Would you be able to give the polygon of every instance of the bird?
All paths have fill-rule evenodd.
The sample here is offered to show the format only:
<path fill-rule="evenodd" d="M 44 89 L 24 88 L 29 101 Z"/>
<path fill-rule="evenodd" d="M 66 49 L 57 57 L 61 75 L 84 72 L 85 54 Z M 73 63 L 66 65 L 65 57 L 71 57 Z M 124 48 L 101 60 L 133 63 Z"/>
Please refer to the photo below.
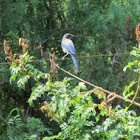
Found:
<path fill-rule="evenodd" d="M 79 73 L 80 71 L 80 69 L 77 61 L 75 51 L 76 53 L 75 47 L 71 39 L 74 35 L 70 34 L 71 33 L 68 33 L 64 34 L 64 35 L 61 42 L 61 46 L 64 53 L 65 53 L 67 54 L 62 57 L 63 61 L 64 59 L 67 55 L 70 55 L 75 67 L 76 71 L 76 73 Z"/>

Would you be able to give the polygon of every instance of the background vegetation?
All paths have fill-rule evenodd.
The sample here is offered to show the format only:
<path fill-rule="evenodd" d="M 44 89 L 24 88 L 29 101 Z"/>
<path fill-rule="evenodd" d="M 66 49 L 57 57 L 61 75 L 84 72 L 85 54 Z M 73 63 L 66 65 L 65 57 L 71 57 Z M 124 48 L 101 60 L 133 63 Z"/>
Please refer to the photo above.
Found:
<path fill-rule="evenodd" d="M 140 126 L 139 106 L 130 105 L 127 101 L 130 99 L 139 102 L 139 56 L 138 43 L 135 34 L 135 28 L 140 21 L 140 1 L 138 0 L 58 0 L 0 0 L 0 45 L 1 49 L 0 56 L 0 76 L 1 80 L 0 85 L 0 139 L 9 139 L 13 140 L 26 139 L 70 139 L 74 140 L 111 139 L 139 139 L 140 135 L 139 124 Z M 57 59 L 64 55 L 61 48 L 61 40 L 63 35 L 68 32 L 76 35 L 73 39 L 76 49 L 77 56 L 87 57 L 78 59 L 81 71 L 79 77 L 111 92 L 114 92 L 123 97 L 123 100 L 117 98 L 108 102 L 111 98 L 107 96 L 105 92 L 85 84 L 61 71 L 60 69 L 55 69 L 55 65 L 52 66 L 49 61 L 44 61 L 44 59 L 49 59 L 52 53 L 55 53 L 56 62 L 62 68 L 74 74 L 74 67 L 71 60 L 62 61 Z M 14 55 L 11 63 L 9 66 L 9 53 L 5 54 L 4 47 L 10 46 Z M 24 38 L 28 41 L 23 41 L 20 48 L 18 43 L 19 38 Z M 126 53 L 122 55 L 112 55 L 117 53 Z M 109 56 L 99 56 L 102 54 L 109 54 Z M 88 57 L 92 55 L 100 55 L 95 57 Z M 4 40 L 7 40 L 7 44 L 3 44 Z M 131 53 L 131 55 L 124 55 Z"/>

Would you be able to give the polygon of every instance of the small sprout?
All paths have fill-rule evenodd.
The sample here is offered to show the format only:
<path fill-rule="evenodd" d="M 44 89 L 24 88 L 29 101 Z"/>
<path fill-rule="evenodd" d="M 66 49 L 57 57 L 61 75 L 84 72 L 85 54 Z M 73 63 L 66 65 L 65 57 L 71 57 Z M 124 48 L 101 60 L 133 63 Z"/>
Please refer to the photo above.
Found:
<path fill-rule="evenodd" d="M 28 55 L 28 50 L 25 54 L 21 55 L 20 56 L 21 61 L 23 59 Z"/>
<path fill-rule="evenodd" d="M 47 111 L 48 111 L 49 103 L 46 101 L 44 101 L 43 104 L 42 108 L 41 106 L 40 109 L 42 112 Z"/>
<path fill-rule="evenodd" d="M 47 110 L 48 109 L 48 105 L 45 105 L 43 106 L 39 109 L 43 112 Z"/>
<path fill-rule="evenodd" d="M 102 101 L 101 104 L 101 110 L 103 110 L 106 106 L 106 102 L 104 101 Z"/>
<path fill-rule="evenodd" d="M 28 41 L 27 40 L 23 38 L 19 38 L 19 46 L 22 46 L 23 48 L 23 52 L 27 52 L 29 47 Z"/>
<path fill-rule="evenodd" d="M 5 58 L 8 59 L 11 61 L 13 60 L 13 57 L 12 50 L 7 41 L 5 39 L 4 42 L 3 42 L 5 54 L 9 55 L 9 56 Z"/>
<path fill-rule="evenodd" d="M 137 42 L 138 40 L 139 48 L 140 51 L 140 22 L 136 27 L 135 31 L 136 37 Z"/>
<path fill-rule="evenodd" d="M 53 116 L 52 112 L 49 112 L 48 115 L 49 118 L 53 118 Z"/>
<path fill-rule="evenodd" d="M 19 65 L 22 70 L 24 67 L 24 66 L 25 65 L 21 64 Z"/>

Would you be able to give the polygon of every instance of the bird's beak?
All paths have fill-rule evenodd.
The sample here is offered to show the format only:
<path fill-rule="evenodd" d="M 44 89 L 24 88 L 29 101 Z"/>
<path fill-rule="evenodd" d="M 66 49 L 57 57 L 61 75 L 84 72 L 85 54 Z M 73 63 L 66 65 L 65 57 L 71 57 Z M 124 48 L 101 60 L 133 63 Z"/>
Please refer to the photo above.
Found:
<path fill-rule="evenodd" d="M 73 36 L 75 35 L 70 34 L 70 36 L 74 37 Z"/>

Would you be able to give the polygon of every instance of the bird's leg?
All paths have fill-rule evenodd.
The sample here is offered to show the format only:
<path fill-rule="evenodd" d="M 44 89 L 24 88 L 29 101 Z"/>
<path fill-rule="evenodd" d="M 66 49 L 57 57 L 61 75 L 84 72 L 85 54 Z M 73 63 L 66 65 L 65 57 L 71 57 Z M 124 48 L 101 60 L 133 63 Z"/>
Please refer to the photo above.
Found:
<path fill-rule="evenodd" d="M 65 53 L 67 54 L 63 56 L 62 58 L 64 61 L 64 58 L 70 53 Z"/>

